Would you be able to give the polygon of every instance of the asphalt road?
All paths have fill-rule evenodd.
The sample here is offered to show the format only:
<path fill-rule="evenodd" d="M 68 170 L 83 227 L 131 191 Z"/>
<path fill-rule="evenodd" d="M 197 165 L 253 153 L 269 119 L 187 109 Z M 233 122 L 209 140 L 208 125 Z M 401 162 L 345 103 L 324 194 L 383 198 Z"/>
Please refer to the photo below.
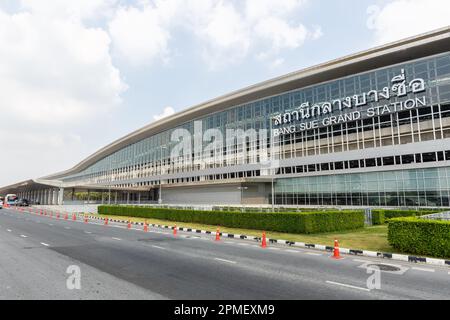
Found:
<path fill-rule="evenodd" d="M 111 223 L 108 227 L 97 221 L 83 222 L 58 219 L 3 208 L 0 212 L 0 299 L 210 299 L 435 299 L 450 299 L 450 268 L 446 267 L 422 265 L 365 257 L 345 256 L 340 260 L 331 259 L 329 253 L 318 251 L 273 245 L 264 250 L 256 243 L 251 241 L 226 239 L 216 242 L 213 236 L 178 232 L 176 238 L 170 230 L 150 228 L 148 233 L 134 226 L 130 231 L 123 225 Z M 384 271 L 380 273 L 380 289 L 369 289 L 366 284 L 373 273 L 368 273 L 367 265 L 380 263 L 398 266 L 401 270 L 392 272 Z M 77 266 L 80 271 L 80 289 L 68 289 L 67 281 L 71 275 L 68 271 L 69 266 Z"/>

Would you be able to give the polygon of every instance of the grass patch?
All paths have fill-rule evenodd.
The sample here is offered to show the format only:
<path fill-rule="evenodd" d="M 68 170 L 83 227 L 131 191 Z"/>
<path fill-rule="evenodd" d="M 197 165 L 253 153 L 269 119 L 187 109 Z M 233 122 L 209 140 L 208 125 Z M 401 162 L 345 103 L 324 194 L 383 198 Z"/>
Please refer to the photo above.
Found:
<path fill-rule="evenodd" d="M 266 232 L 267 237 L 277 239 L 316 244 L 334 246 L 334 240 L 338 238 L 340 246 L 345 248 L 366 250 L 398 253 L 399 251 L 391 247 L 387 240 L 387 225 L 375 226 L 353 230 L 327 233 L 313 234 L 295 234 L 276 232 Z M 215 232 L 217 227 L 204 224 L 177 222 L 168 221 L 164 220 L 139 218 L 123 216 L 118 216 L 96 215 L 103 218 L 107 217 L 120 220 L 130 220 L 133 222 L 147 222 L 152 224 L 167 225 L 172 225 L 176 224 L 179 227 L 198 229 Z M 220 231 L 225 233 L 238 234 L 242 234 L 254 236 L 261 236 L 262 231 L 247 229 L 242 229 L 221 227 Z"/>

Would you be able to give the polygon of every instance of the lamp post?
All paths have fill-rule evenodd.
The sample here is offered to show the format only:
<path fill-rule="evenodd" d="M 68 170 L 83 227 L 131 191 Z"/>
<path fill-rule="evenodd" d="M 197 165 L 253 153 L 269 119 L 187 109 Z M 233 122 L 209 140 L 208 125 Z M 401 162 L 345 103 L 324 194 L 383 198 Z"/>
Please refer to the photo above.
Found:
<path fill-rule="evenodd" d="M 162 204 L 162 182 L 163 166 L 162 155 L 163 149 L 166 149 L 166 146 L 160 146 L 160 185 L 159 192 L 158 203 L 161 204 Z"/>

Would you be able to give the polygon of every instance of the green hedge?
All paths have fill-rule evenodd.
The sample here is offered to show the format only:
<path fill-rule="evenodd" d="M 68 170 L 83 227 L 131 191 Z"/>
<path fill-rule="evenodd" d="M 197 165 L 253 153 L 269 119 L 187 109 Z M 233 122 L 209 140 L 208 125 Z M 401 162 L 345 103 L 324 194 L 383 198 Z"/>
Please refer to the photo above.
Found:
<path fill-rule="evenodd" d="M 385 223 L 385 215 L 384 211 L 373 211 L 372 214 L 372 224 L 375 225 L 381 225 Z"/>
<path fill-rule="evenodd" d="M 450 257 L 450 222 L 420 219 L 415 217 L 409 217 L 405 218 L 395 218 L 388 221 L 388 240 L 391 246 L 403 252 L 421 255 L 427 255 L 435 257 L 448 258 Z"/>
<path fill-rule="evenodd" d="M 409 217 L 420 216 L 439 212 L 444 211 L 449 211 L 445 209 L 421 209 L 417 210 L 409 209 L 411 210 L 399 209 L 373 209 L 372 212 L 373 219 L 373 223 L 376 224 L 374 220 L 379 219 L 376 221 L 383 221 L 381 224 L 388 220 L 393 218 L 404 217 Z"/>
<path fill-rule="evenodd" d="M 252 229 L 292 233 L 306 233 L 304 234 L 339 231 L 355 229 L 364 227 L 364 213 L 361 211 L 337 211 L 315 212 L 289 213 L 238 212 L 222 211 L 209 211 L 187 210 L 134 206 L 98 206 L 98 213 L 106 215 L 127 216 L 145 218 L 151 218 L 172 221 L 207 224 L 227 227 Z"/>

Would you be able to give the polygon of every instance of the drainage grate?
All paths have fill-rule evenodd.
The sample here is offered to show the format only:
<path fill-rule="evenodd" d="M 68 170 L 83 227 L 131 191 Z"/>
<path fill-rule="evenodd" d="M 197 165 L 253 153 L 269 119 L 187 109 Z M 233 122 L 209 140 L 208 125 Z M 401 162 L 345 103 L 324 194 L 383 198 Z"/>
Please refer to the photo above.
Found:
<path fill-rule="evenodd" d="M 390 265 L 382 264 L 370 264 L 366 266 L 368 267 L 367 268 L 375 267 L 380 269 L 382 271 L 389 271 L 394 272 L 402 270 L 398 267 Z"/>

